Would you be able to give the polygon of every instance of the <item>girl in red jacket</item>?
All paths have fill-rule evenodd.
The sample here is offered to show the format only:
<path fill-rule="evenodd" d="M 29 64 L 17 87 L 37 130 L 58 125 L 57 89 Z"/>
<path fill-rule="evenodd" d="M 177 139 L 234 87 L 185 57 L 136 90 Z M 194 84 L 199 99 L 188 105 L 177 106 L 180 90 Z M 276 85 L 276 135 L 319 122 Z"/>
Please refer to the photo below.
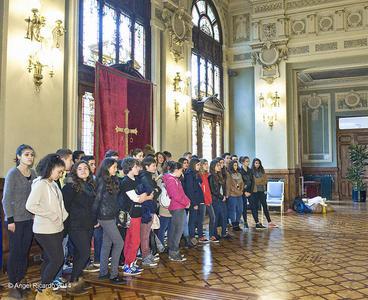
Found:
<path fill-rule="evenodd" d="M 200 169 L 199 173 L 202 180 L 201 188 L 202 188 L 204 196 L 204 205 L 204 209 L 200 209 L 202 221 L 202 225 L 206 212 L 208 213 L 210 221 L 209 224 L 209 241 L 212 242 L 218 243 L 219 241 L 217 234 L 215 225 L 216 223 L 214 210 L 212 204 L 212 199 L 210 187 L 208 178 L 209 176 L 209 165 L 207 159 L 201 159 L 200 164 Z M 204 242 L 208 241 L 204 236 L 200 237 L 200 241 Z"/>

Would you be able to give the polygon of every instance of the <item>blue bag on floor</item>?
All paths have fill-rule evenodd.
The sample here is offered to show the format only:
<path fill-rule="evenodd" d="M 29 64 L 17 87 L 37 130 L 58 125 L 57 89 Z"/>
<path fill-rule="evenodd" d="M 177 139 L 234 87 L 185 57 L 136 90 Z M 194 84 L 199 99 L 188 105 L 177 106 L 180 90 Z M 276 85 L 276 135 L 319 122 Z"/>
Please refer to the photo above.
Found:
<path fill-rule="evenodd" d="M 312 209 L 304 203 L 302 199 L 300 197 L 296 197 L 293 203 L 293 209 L 298 213 L 303 214 L 308 213 L 312 213 Z"/>

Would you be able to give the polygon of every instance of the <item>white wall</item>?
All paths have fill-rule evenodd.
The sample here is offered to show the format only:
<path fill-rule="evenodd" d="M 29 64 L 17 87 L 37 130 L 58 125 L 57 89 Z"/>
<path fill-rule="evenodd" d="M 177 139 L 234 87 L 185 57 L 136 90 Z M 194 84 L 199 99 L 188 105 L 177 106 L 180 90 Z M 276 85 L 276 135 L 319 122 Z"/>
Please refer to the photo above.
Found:
<path fill-rule="evenodd" d="M 0 177 L 4 177 L 8 169 L 12 166 L 16 148 L 23 143 L 29 144 L 35 149 L 38 159 L 48 153 L 55 151 L 63 145 L 63 124 L 64 74 L 63 45 L 61 50 L 62 54 L 55 68 L 55 78 L 50 78 L 45 69 L 43 82 L 39 94 L 35 90 L 32 74 L 27 72 L 27 60 L 29 47 L 25 38 L 27 25 L 24 19 L 30 15 L 34 1 L 24 0 L 4 0 L 4 22 L 2 29 L 1 73 L 0 114 L 1 119 L 0 128 Z M 65 0 L 41 0 L 41 13 L 46 16 L 47 20 L 53 23 L 58 18 L 64 21 L 65 13 Z"/>

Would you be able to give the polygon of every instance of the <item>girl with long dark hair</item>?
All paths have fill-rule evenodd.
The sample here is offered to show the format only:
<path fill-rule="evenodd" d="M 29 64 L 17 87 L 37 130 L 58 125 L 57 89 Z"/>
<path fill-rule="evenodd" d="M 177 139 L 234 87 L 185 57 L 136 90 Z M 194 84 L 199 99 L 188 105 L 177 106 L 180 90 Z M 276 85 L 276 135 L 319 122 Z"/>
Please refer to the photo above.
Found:
<path fill-rule="evenodd" d="M 242 214 L 243 208 L 243 203 L 242 196 L 244 187 L 244 183 L 241 175 L 238 170 L 238 162 L 234 160 L 230 162 L 228 168 L 228 174 L 226 180 L 226 192 L 228 211 L 228 216 L 231 220 L 234 231 L 240 231 L 239 222 Z"/>
<path fill-rule="evenodd" d="M 261 203 L 268 223 L 268 227 L 274 228 L 278 226 L 272 222 L 270 216 L 266 200 L 267 177 L 266 175 L 260 159 L 255 158 L 252 163 L 252 172 L 254 181 L 254 185 L 253 192 L 250 198 L 252 213 L 254 219 L 256 223 L 256 229 L 262 229 L 267 228 L 259 222 L 258 213 L 258 209 Z"/>
<path fill-rule="evenodd" d="M 227 225 L 227 209 L 225 193 L 225 183 L 221 174 L 221 163 L 216 159 L 211 161 L 210 166 L 210 171 L 209 182 L 211 191 L 212 201 L 213 208 L 214 208 L 216 224 L 215 227 L 215 233 L 217 238 L 217 225 L 221 225 L 221 237 L 226 239 L 231 237 L 226 233 Z"/>
<path fill-rule="evenodd" d="M 28 252 L 32 241 L 33 235 L 32 229 L 33 221 L 33 217 L 31 213 L 26 210 L 26 202 L 31 190 L 32 181 L 36 178 L 36 173 L 32 168 L 34 161 L 35 152 L 31 146 L 23 144 L 16 149 L 15 161 L 16 166 L 10 169 L 6 175 L 2 202 L 8 235 L 9 245 L 9 252 L 7 266 L 7 271 L 9 282 L 14 286 L 19 283 L 24 279 L 26 273 L 27 267 Z M 18 298 L 22 298 L 23 290 L 19 288 L 9 288 L 9 297 Z"/>
<path fill-rule="evenodd" d="M 97 173 L 97 194 L 94 207 L 97 213 L 97 219 L 103 230 L 103 240 L 100 259 L 100 279 L 106 279 L 110 278 L 110 281 L 118 284 L 123 282 L 118 273 L 119 260 L 124 244 L 123 240 L 117 227 L 117 218 L 119 211 L 118 201 L 117 197 L 119 190 L 118 178 L 116 177 L 117 169 L 117 161 L 112 158 L 105 158 L 102 163 Z M 111 271 L 109 275 L 108 271 L 108 263 L 110 252 L 111 250 Z"/>
<path fill-rule="evenodd" d="M 71 286 L 66 290 L 71 293 L 80 293 L 84 292 L 84 282 L 81 276 L 84 268 L 89 260 L 90 256 L 90 247 L 94 226 L 97 222 L 93 210 L 93 206 L 96 196 L 96 186 L 93 175 L 87 162 L 83 161 L 78 161 L 73 167 L 69 176 L 70 180 L 62 189 L 65 207 L 69 214 L 68 223 L 68 231 L 69 237 L 75 248 L 74 248 L 73 267 L 70 280 Z"/>
<path fill-rule="evenodd" d="M 65 163 L 58 154 L 49 154 L 40 161 L 36 169 L 39 177 L 34 180 L 32 185 L 32 189 L 26 203 L 26 209 L 30 212 L 34 214 L 33 232 L 36 239 L 43 251 L 43 262 L 41 266 L 41 282 L 35 300 L 48 298 L 61 300 L 62 296 L 54 293 L 51 287 L 51 285 L 57 273 L 64 261 L 64 255 L 62 243 L 64 234 L 64 222 L 67 218 L 68 214 L 64 206 L 63 196 L 56 182 L 62 177 L 65 169 Z"/>

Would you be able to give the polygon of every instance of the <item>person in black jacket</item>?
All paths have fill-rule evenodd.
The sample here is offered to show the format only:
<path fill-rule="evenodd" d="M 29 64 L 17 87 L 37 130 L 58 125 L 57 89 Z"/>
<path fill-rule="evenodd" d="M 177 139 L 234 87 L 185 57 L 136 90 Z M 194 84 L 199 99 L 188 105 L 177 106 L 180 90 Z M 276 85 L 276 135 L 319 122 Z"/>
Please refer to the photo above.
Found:
<path fill-rule="evenodd" d="M 89 260 L 90 254 L 90 244 L 94 226 L 97 222 L 93 209 L 93 205 L 96 197 L 95 184 L 92 173 L 86 161 L 78 161 L 73 167 L 70 174 L 71 182 L 66 184 L 62 190 L 65 207 L 69 214 L 67 221 L 67 230 L 69 234 L 69 237 L 75 247 L 74 252 L 73 267 L 71 277 L 71 287 L 67 289 L 69 292 L 78 293 L 84 292 L 83 287 L 83 281 L 81 277 L 84 268 Z"/>
<path fill-rule="evenodd" d="M 97 174 L 97 194 L 94 206 L 97 212 L 97 219 L 103 230 L 103 241 L 100 260 L 100 274 L 99 279 L 106 279 L 110 278 L 110 281 L 118 284 L 124 282 L 118 275 L 119 258 L 124 245 L 123 240 L 117 227 L 117 218 L 119 211 L 119 207 L 117 197 L 119 190 L 119 184 L 116 176 L 117 170 L 117 161 L 112 158 L 105 158 L 102 162 Z M 111 274 L 108 273 L 108 260 L 111 249 L 112 246 L 111 261 Z"/>
<path fill-rule="evenodd" d="M 203 205 L 204 201 L 204 197 L 203 192 L 201 186 L 202 181 L 198 173 L 200 168 L 200 160 L 196 158 L 192 158 L 188 169 L 184 175 L 184 180 L 183 184 L 185 193 L 187 195 L 191 202 L 189 210 L 189 233 L 191 240 L 192 244 L 196 245 L 197 241 L 195 238 L 195 228 L 197 227 L 199 237 L 203 237 L 203 224 L 201 216 L 200 208 L 205 209 L 205 206 Z"/>
<path fill-rule="evenodd" d="M 221 163 L 216 159 L 211 161 L 210 166 L 210 171 L 209 182 L 211 193 L 212 199 L 212 203 L 215 213 L 215 219 L 217 224 L 220 224 L 221 228 L 221 238 L 231 238 L 226 232 L 227 226 L 227 211 L 226 198 L 224 194 L 225 190 L 225 183 L 221 175 Z M 217 234 L 217 226 L 216 224 L 216 229 L 215 233 Z M 218 234 L 215 238 L 219 238 Z"/>
<path fill-rule="evenodd" d="M 157 201 L 159 194 L 160 196 L 161 191 L 153 177 L 157 170 L 156 162 L 154 158 L 149 156 L 144 158 L 142 162 L 143 170 L 140 172 L 138 177 L 141 191 L 139 191 L 140 194 L 145 193 L 149 194 L 153 194 L 153 200 L 148 200 L 142 203 L 141 235 L 141 241 L 142 263 L 143 266 L 157 266 L 157 262 L 159 258 L 156 258 L 151 254 L 149 245 L 151 229 L 153 218 L 157 208 Z"/>
<path fill-rule="evenodd" d="M 243 196 L 243 212 L 244 228 L 249 228 L 247 221 L 247 202 L 248 202 L 253 190 L 254 183 L 252 170 L 249 168 L 250 160 L 248 156 L 241 156 L 239 160 L 242 166 L 242 167 L 239 171 L 242 176 L 244 184 Z"/>

